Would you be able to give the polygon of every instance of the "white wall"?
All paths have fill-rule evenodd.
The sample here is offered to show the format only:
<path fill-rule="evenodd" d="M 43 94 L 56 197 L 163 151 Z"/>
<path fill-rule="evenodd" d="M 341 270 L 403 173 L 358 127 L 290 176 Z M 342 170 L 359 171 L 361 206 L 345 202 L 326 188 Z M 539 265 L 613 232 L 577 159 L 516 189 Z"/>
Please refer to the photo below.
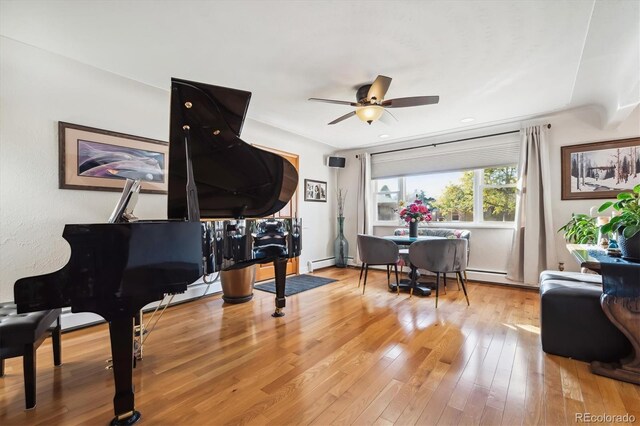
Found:
<path fill-rule="evenodd" d="M 66 263 L 70 253 L 69 246 L 61 237 L 65 223 L 105 223 L 119 196 L 119 193 L 58 189 L 58 151 L 57 122 L 63 121 L 163 140 L 167 140 L 169 123 L 169 92 L 145 85 L 3 37 L 0 45 L 0 301 L 13 300 L 13 283 L 20 278 L 54 271 Z M 333 150 L 329 146 L 247 119 L 242 137 L 245 141 L 283 150 L 300 155 L 300 188 L 304 177 L 326 181 L 331 189 L 335 184 L 332 171 L 323 165 L 324 157 Z M 335 228 L 333 197 L 326 203 L 304 203 L 300 190 L 299 214 L 304 219 L 303 250 L 300 261 L 301 272 L 305 272 L 307 261 L 331 257 L 334 234 L 325 231 Z M 142 219 L 166 219 L 166 195 L 141 194 L 135 213 Z"/>
<path fill-rule="evenodd" d="M 572 213 L 589 213 L 591 206 L 599 206 L 604 200 L 561 201 L 561 146 L 640 136 L 640 107 L 636 108 L 616 129 L 602 129 L 601 111 L 591 106 L 579 109 L 552 114 L 526 123 L 514 123 L 453 134 L 446 134 L 414 141 L 404 142 L 393 147 L 408 147 L 512 130 L 528 124 L 541 123 L 551 123 L 552 127 L 549 132 L 549 146 L 552 188 L 553 228 L 558 229 L 569 220 Z M 470 268 L 489 271 L 506 271 L 507 257 L 511 249 L 513 230 L 471 227 L 472 236 Z M 354 155 L 363 152 L 377 152 L 388 148 L 388 146 L 379 146 L 373 148 L 344 151 L 336 153 L 347 158 L 347 167 L 339 173 L 338 185 L 347 189 L 354 197 L 357 192 L 359 164 Z M 346 223 L 345 232 L 351 244 L 355 247 L 357 231 L 355 223 L 356 211 L 355 200 L 345 208 Z M 580 270 L 567 251 L 561 234 L 556 234 L 558 261 L 564 263 L 567 270 Z M 395 227 L 381 226 L 373 226 L 374 235 L 391 235 Z M 501 276 L 487 274 L 477 278 L 482 280 L 510 283 Z M 555 261 L 553 268 L 558 267 Z"/>

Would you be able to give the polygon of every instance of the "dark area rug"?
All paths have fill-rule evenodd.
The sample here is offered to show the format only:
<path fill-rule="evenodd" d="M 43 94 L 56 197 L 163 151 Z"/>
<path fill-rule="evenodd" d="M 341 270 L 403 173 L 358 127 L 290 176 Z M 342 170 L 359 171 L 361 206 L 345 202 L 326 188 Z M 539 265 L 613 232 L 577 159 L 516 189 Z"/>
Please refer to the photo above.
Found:
<path fill-rule="evenodd" d="M 308 290 L 315 288 L 337 281 L 336 279 L 333 279 L 315 276 L 303 274 L 303 275 L 292 276 L 286 278 L 285 296 L 290 296 Z M 270 281 L 265 283 L 255 285 L 254 288 L 258 290 L 269 292 L 275 294 L 275 281 Z"/>

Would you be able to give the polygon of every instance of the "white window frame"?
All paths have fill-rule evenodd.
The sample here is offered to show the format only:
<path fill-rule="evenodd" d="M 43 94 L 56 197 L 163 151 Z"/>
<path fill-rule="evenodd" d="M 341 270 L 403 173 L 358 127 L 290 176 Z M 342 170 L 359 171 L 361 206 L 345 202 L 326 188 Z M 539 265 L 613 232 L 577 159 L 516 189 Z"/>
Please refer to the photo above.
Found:
<path fill-rule="evenodd" d="M 439 226 L 491 227 L 500 228 L 513 228 L 516 222 L 488 221 L 484 221 L 483 200 L 483 190 L 486 188 L 506 188 L 511 187 L 516 188 L 516 184 L 494 185 L 484 184 L 484 171 L 487 168 L 474 169 L 473 189 L 474 191 L 474 201 L 473 222 L 452 221 L 444 222 L 433 222 Z M 399 218 L 394 220 L 384 221 L 378 219 L 377 198 L 379 194 L 386 193 L 395 193 L 399 192 L 398 199 L 407 202 L 413 201 L 405 199 L 406 177 L 395 177 L 398 181 L 398 185 L 399 191 L 378 192 L 378 181 L 384 179 L 394 179 L 394 177 L 388 178 L 372 179 L 373 198 L 372 208 L 373 226 L 392 226 L 399 227 L 403 226 Z M 495 167 L 507 167 L 514 166 L 513 164 L 494 166 Z"/>

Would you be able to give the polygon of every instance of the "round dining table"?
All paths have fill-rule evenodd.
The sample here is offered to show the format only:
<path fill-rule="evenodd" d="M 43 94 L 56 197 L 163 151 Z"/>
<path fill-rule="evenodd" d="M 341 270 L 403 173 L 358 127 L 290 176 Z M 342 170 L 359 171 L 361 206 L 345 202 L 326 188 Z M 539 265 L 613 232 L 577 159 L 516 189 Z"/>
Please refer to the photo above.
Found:
<path fill-rule="evenodd" d="M 420 273 L 416 267 L 409 262 L 409 266 L 411 270 L 408 275 L 410 279 L 401 279 L 399 283 L 400 290 L 409 292 L 413 286 L 413 295 L 428 296 L 431 294 L 432 288 L 435 288 L 435 283 L 418 281 L 420 277 Z M 445 239 L 444 237 L 430 236 L 425 236 L 411 237 L 408 235 L 393 235 L 382 237 L 393 242 L 401 247 L 406 246 L 406 249 L 400 249 L 400 256 L 405 255 L 408 261 L 408 247 L 413 243 L 417 241 L 441 239 Z M 394 292 L 396 292 L 396 284 L 390 284 L 389 289 Z"/>

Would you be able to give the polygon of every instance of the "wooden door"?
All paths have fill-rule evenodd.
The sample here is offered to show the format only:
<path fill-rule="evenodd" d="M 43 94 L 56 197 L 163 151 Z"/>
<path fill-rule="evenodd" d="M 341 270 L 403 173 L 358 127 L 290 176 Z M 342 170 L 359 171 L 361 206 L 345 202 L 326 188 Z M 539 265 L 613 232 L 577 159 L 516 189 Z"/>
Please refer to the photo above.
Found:
<path fill-rule="evenodd" d="M 288 218 L 295 217 L 298 211 L 297 190 L 293 195 L 289 203 L 282 209 L 274 214 L 273 217 L 278 218 Z M 258 264 L 256 272 L 256 281 L 261 281 L 275 278 L 275 271 L 272 263 L 267 264 Z M 299 171 L 299 156 L 295 154 L 285 152 L 266 147 L 255 145 L 257 147 L 261 149 L 275 153 L 285 158 L 295 167 L 296 171 Z M 299 262 L 298 257 L 290 259 L 287 263 L 286 274 L 289 275 L 294 274 L 298 274 Z"/>

